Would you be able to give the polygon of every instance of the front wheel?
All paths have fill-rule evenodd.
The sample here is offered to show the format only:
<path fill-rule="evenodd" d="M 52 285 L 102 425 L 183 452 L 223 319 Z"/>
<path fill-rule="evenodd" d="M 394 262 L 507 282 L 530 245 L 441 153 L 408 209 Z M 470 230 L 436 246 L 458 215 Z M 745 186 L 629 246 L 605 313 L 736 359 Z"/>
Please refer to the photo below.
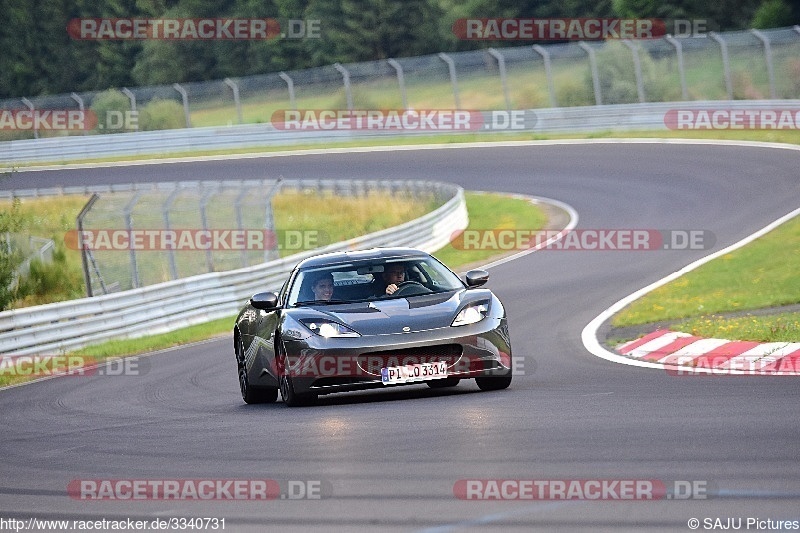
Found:
<path fill-rule="evenodd" d="M 250 384 L 246 369 L 245 367 L 239 367 L 239 377 L 240 389 L 243 400 L 248 404 L 271 403 L 277 401 L 278 392 L 278 388 L 266 387 L 255 387 Z"/>
<path fill-rule="evenodd" d="M 293 381 L 289 375 L 290 371 L 289 366 L 283 351 L 282 343 L 276 338 L 276 359 L 278 362 L 279 382 L 280 392 L 285 404 L 290 407 L 303 406 L 313 404 L 316 400 L 318 396 L 314 393 L 296 393 Z"/>
<path fill-rule="evenodd" d="M 280 392 L 285 404 L 290 407 L 303 406 L 313 404 L 317 398 L 316 394 L 310 393 L 298 394 L 300 393 L 295 392 L 292 379 L 284 373 L 280 378 Z"/>
<path fill-rule="evenodd" d="M 235 349 L 239 382 L 242 399 L 248 404 L 271 403 L 277 401 L 278 389 L 274 387 L 256 387 L 250 384 L 244 356 L 244 349 L 240 337 L 235 333 L 236 342 Z"/>

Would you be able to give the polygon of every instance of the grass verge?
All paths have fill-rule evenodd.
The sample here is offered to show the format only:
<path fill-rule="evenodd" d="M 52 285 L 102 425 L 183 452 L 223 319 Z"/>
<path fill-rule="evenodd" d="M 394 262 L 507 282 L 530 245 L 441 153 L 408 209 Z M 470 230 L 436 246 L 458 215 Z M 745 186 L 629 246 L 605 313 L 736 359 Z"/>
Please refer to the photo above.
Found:
<path fill-rule="evenodd" d="M 800 313 L 795 312 L 764 316 L 755 316 L 729 317 L 714 316 L 689 319 L 673 325 L 670 329 L 689 333 L 693 335 L 708 338 L 717 338 L 763 342 L 798 342 L 800 338 Z"/>
<path fill-rule="evenodd" d="M 649 293 L 624 309 L 613 318 L 613 326 L 619 327 L 744 310 L 782 306 L 800 302 L 800 279 L 797 275 L 797 266 L 800 262 L 800 217 L 796 217 L 758 239 L 743 247 L 722 256 Z"/>

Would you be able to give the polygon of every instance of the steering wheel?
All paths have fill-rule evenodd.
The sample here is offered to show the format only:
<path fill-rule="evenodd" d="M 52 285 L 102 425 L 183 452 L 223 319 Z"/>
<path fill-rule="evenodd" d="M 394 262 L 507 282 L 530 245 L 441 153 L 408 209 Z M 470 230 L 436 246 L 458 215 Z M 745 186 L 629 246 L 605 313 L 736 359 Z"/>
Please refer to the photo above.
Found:
<path fill-rule="evenodd" d="M 416 294 L 430 293 L 431 291 L 421 283 L 416 281 L 411 280 L 407 280 L 397 285 L 397 290 L 390 296 L 400 296 L 412 293 L 414 289 L 422 289 L 423 292 L 417 292 Z"/>

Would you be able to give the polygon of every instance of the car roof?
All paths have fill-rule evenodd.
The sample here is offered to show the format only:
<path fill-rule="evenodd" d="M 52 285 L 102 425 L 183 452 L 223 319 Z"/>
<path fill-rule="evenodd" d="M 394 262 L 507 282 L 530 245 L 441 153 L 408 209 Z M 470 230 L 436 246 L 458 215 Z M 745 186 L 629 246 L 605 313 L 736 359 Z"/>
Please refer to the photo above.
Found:
<path fill-rule="evenodd" d="M 353 250 L 332 252 L 318 255 L 308 258 L 302 261 L 297 265 L 296 269 L 303 269 L 321 266 L 331 266 L 342 263 L 348 263 L 356 261 L 403 259 L 428 258 L 430 255 L 420 250 L 411 248 L 397 247 L 391 248 L 375 248 L 363 250 Z"/>

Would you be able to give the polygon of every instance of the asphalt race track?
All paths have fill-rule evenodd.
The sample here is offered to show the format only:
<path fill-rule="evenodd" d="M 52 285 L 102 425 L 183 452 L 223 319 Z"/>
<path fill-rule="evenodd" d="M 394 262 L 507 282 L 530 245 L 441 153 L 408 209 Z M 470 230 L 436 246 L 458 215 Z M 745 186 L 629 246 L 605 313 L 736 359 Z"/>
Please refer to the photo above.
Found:
<path fill-rule="evenodd" d="M 296 178 L 432 179 L 458 183 L 467 189 L 516 192 L 558 199 L 572 205 L 580 215 L 578 228 L 703 229 L 716 234 L 713 251 L 543 251 L 492 268 L 489 284 L 508 309 L 514 354 L 525 359 L 509 390 L 481 393 L 471 380 L 450 391 L 433 391 L 423 385 L 397 390 L 322 397 L 317 407 L 289 409 L 282 404 L 247 406 L 239 395 L 231 342 L 226 338 L 153 355 L 145 375 L 120 377 L 64 377 L 0 392 L 2 418 L 0 496 L 1 516 L 71 519 L 145 519 L 177 517 L 225 517 L 227 531 L 263 531 L 265 524 L 284 531 L 329 530 L 446 531 L 472 529 L 563 531 L 689 531 L 688 520 L 697 517 L 701 529 L 740 518 L 744 530 L 748 520 L 800 520 L 800 387 L 796 377 L 677 377 L 658 370 L 634 368 L 598 359 L 585 350 L 579 337 L 584 326 L 613 302 L 707 254 L 735 242 L 797 207 L 800 199 L 800 152 L 784 149 L 657 143 L 639 144 L 567 144 L 330 154 L 21 173 L 0 182 L 2 189 L 167 180 L 277 177 Z M 68 483 L 84 479 L 270 479 L 287 488 L 290 481 L 320 481 L 322 499 L 251 501 L 84 501 L 67 496 Z M 626 480 L 695 481 L 710 492 L 707 499 L 643 501 L 587 500 L 462 501 L 453 494 L 457 481 L 476 479 L 573 480 Z"/>

